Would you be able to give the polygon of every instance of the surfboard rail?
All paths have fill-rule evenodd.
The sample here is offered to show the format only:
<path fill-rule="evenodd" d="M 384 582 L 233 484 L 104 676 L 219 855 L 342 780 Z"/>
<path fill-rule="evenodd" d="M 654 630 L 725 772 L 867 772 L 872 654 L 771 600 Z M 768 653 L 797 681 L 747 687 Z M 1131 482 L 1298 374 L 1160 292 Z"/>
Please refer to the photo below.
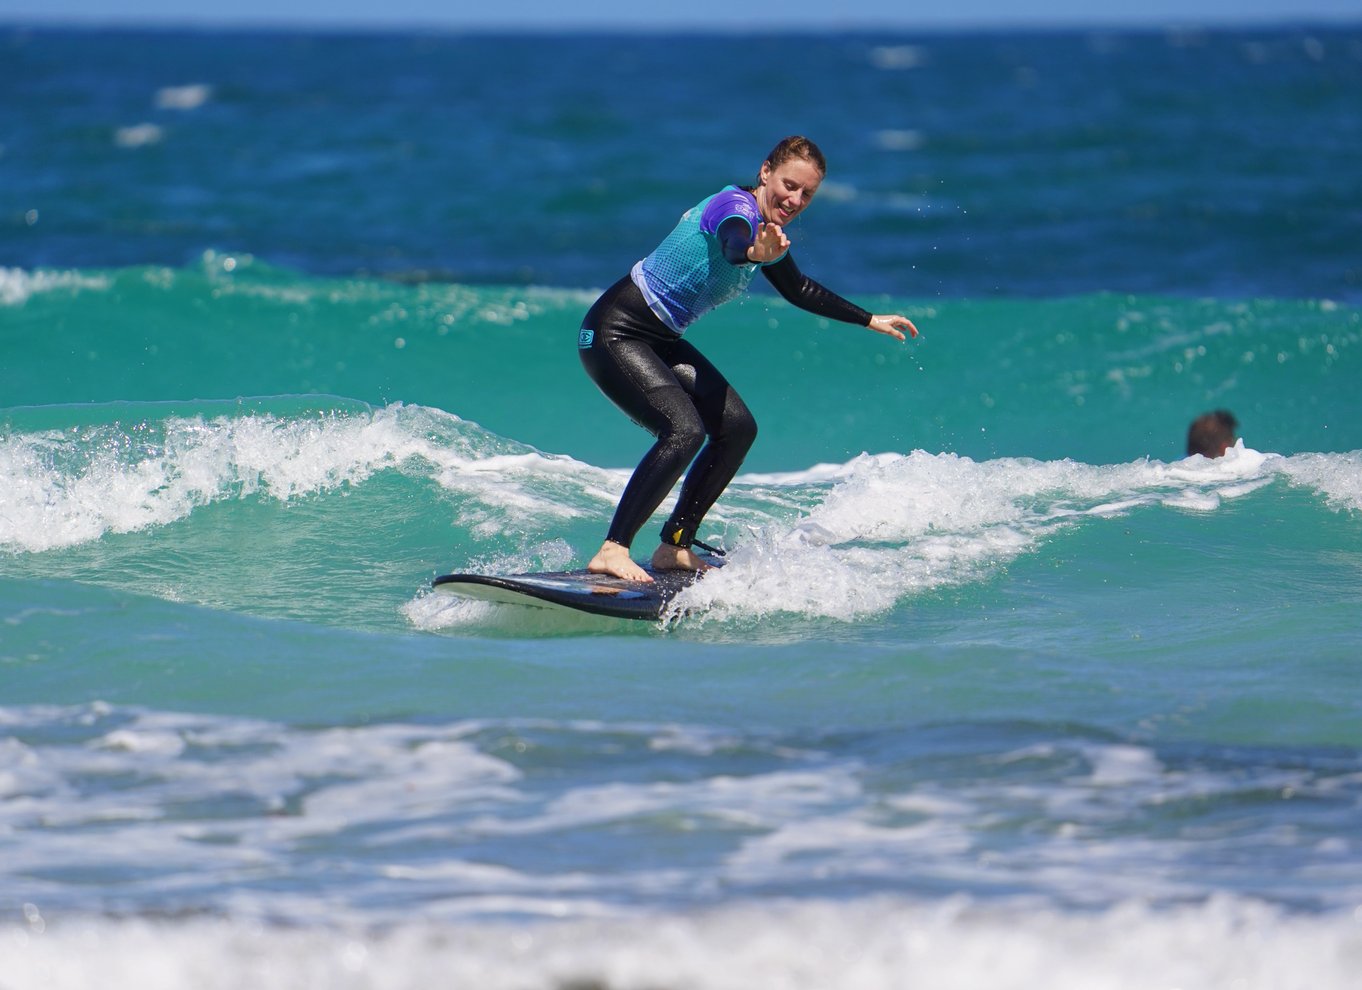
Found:
<path fill-rule="evenodd" d="M 431 584 L 435 591 L 473 600 L 548 608 L 562 608 L 610 617 L 657 621 L 675 596 L 701 578 L 703 572 L 670 570 L 660 571 L 641 565 L 654 579 L 652 583 L 631 581 L 581 570 L 550 572 L 530 572 L 504 575 L 490 574 L 452 573 L 436 577 Z"/>

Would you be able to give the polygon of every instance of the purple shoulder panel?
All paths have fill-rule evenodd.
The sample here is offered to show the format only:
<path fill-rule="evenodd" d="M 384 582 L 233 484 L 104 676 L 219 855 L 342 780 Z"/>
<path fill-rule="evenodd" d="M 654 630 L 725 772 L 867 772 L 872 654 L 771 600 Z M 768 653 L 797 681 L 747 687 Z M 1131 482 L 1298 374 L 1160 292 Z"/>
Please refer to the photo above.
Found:
<path fill-rule="evenodd" d="M 708 234 L 716 233 L 720 224 L 731 216 L 739 216 L 747 220 L 754 237 L 762 218 L 755 198 L 751 193 L 736 186 L 729 186 L 712 196 L 705 206 L 700 221 L 701 230 Z"/>

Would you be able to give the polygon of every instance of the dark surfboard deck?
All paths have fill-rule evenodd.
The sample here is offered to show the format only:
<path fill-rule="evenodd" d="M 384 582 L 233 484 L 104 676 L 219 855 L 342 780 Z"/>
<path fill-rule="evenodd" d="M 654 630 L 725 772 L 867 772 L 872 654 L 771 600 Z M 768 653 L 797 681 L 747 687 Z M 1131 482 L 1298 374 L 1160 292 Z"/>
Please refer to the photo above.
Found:
<path fill-rule="evenodd" d="M 469 574 L 449 574 L 434 578 L 433 587 L 436 591 L 475 600 L 550 608 L 555 607 L 612 617 L 647 620 L 658 620 L 673 598 L 701 577 L 700 573 L 689 571 L 658 571 L 641 564 L 654 579 L 652 583 L 634 582 L 581 570 L 503 575 Z"/>

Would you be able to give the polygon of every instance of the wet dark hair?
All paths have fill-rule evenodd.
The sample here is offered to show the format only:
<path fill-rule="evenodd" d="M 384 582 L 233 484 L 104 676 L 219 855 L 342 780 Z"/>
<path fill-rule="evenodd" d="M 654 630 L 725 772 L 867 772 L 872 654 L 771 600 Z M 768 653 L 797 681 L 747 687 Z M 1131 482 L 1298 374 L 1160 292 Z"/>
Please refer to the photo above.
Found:
<path fill-rule="evenodd" d="M 827 171 L 826 160 L 822 152 L 812 140 L 799 135 L 791 135 L 780 141 L 767 156 L 763 164 L 768 164 L 774 170 L 782 164 L 793 159 L 805 160 L 813 164 L 825 178 Z"/>
<path fill-rule="evenodd" d="M 1187 439 L 1187 455 L 1200 454 L 1209 458 L 1221 456 L 1227 448 L 1235 444 L 1237 437 L 1238 421 L 1232 413 L 1222 408 L 1199 416 L 1190 423 Z"/>

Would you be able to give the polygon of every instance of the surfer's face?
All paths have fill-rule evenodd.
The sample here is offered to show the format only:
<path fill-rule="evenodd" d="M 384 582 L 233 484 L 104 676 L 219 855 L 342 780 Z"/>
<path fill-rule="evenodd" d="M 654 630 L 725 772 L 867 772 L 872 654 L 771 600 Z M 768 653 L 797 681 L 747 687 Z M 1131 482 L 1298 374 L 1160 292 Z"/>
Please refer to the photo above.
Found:
<path fill-rule="evenodd" d="M 769 162 L 762 165 L 756 197 L 767 222 L 785 226 L 809 205 L 824 176 L 815 164 L 805 159 L 792 158 L 773 168 Z"/>

